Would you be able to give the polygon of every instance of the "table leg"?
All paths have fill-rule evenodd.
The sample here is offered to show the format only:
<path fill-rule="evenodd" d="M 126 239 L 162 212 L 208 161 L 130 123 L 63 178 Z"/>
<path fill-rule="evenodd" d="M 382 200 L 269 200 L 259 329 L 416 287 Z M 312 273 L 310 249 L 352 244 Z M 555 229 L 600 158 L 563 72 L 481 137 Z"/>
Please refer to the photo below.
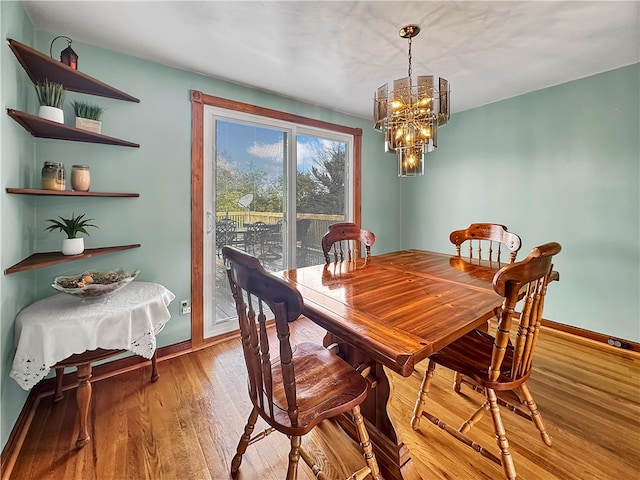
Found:
<path fill-rule="evenodd" d="M 122 350 L 110 350 L 99 349 L 95 350 L 73 355 L 55 365 L 56 375 L 56 384 L 54 396 L 54 402 L 61 400 L 63 396 L 62 388 L 64 371 L 65 366 L 75 366 L 77 370 L 78 386 L 76 392 L 76 399 L 79 416 L 79 434 L 76 443 L 76 448 L 81 448 L 90 441 L 90 436 L 88 430 L 88 416 L 92 393 L 92 387 L 90 381 L 92 374 L 91 362 L 93 362 L 113 356 L 122 352 Z M 159 377 L 156 352 L 154 352 L 151 361 L 151 382 L 157 381 Z"/>
<path fill-rule="evenodd" d="M 64 367 L 55 367 L 56 375 L 56 380 L 54 397 L 53 402 L 57 402 L 63 399 L 64 397 L 62 388 L 63 382 L 64 371 Z"/>
<path fill-rule="evenodd" d="M 77 375 L 79 383 L 76 393 L 76 397 L 79 413 L 79 417 L 80 429 L 78 438 L 76 442 L 76 448 L 81 448 L 89 442 L 90 438 L 88 430 L 88 415 L 91 398 L 91 393 L 92 389 L 90 381 L 92 368 L 90 363 L 77 365 Z"/>
<path fill-rule="evenodd" d="M 156 352 L 158 351 L 154 351 L 154 353 L 151 359 L 151 368 L 152 366 L 151 378 L 150 380 L 152 383 L 157 381 L 159 377 L 159 374 L 157 370 L 157 361 Z"/>
<path fill-rule="evenodd" d="M 409 451 L 405 444 L 399 440 L 387 412 L 387 406 L 392 393 L 392 388 L 381 364 L 370 359 L 352 346 L 343 342 L 332 334 L 328 333 L 323 342 L 325 346 L 338 342 L 340 355 L 351 364 L 355 366 L 366 364 L 371 366 L 371 376 L 377 381 L 374 389 L 370 391 L 365 401 L 361 406 L 361 411 L 365 419 L 365 423 L 373 444 L 375 454 L 383 477 L 387 480 L 417 480 L 421 478 L 415 467 Z M 358 441 L 355 423 L 347 416 L 342 416 L 338 421 L 342 427 L 354 440 Z"/>

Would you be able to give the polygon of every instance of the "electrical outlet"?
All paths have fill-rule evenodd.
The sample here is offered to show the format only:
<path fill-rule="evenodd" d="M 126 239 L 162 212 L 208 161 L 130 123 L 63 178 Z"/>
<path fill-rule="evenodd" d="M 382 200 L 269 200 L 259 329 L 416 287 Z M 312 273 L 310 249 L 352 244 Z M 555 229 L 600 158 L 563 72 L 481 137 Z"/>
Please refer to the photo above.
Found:
<path fill-rule="evenodd" d="M 613 338 L 609 338 L 607 342 L 608 342 L 609 345 L 620 348 L 627 349 L 630 347 L 627 343 L 617 339 Z"/>
<path fill-rule="evenodd" d="M 189 302 L 189 300 L 181 300 L 180 303 L 180 313 L 181 315 L 185 315 L 191 313 L 191 308 Z"/>

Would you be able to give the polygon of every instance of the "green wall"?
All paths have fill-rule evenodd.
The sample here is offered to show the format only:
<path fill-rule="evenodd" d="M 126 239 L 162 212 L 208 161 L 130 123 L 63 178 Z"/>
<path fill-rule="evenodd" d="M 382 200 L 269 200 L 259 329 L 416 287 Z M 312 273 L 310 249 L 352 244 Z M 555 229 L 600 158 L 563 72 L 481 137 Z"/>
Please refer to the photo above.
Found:
<path fill-rule="evenodd" d="M 544 316 L 550 320 L 636 341 L 640 341 L 640 201 L 639 94 L 640 64 L 630 66 L 463 112 L 453 116 L 450 123 L 439 131 L 439 149 L 426 157 L 425 176 L 402 184 L 402 247 L 451 251 L 448 233 L 476 222 L 502 223 L 521 236 L 523 245 L 519 258 L 524 258 L 534 246 L 550 241 L 558 241 L 564 248 L 554 262 L 561 280 L 550 288 Z"/>
<path fill-rule="evenodd" d="M 24 75 L 9 48 L 4 43 L 0 49 L 0 98 L 2 109 L 0 113 L 0 210 L 0 261 L 2 270 L 33 252 L 33 241 L 30 234 L 35 215 L 33 198 L 18 198 L 4 193 L 5 187 L 19 184 L 27 178 L 34 158 L 35 150 L 33 140 L 19 132 L 23 129 L 6 115 L 6 107 L 22 109 L 27 108 L 28 97 L 32 95 L 33 87 L 24 81 Z M 9 376 L 14 352 L 14 319 L 17 312 L 35 300 L 33 273 L 12 276 L 0 275 L 0 430 L 3 447 L 28 394 Z M 33 41 L 34 31 L 19 2 L 2 2 L 0 4 L 0 27 L 3 39 L 10 37 L 29 43 Z"/>

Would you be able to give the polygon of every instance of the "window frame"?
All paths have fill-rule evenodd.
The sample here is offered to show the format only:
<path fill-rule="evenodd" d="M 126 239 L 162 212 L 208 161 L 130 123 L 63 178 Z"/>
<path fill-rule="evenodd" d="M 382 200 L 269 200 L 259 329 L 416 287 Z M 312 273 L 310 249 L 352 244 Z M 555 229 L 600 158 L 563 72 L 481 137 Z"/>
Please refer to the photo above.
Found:
<path fill-rule="evenodd" d="M 201 348 L 236 335 L 235 332 L 218 337 L 204 338 L 204 274 L 203 270 L 204 254 L 204 147 L 205 143 L 204 132 L 204 106 L 210 106 L 297 124 L 301 127 L 309 127 L 353 136 L 353 173 L 351 189 L 353 214 L 353 220 L 357 225 L 361 225 L 361 165 L 362 129 L 345 126 L 224 98 L 208 95 L 196 90 L 191 90 L 192 114 L 192 149 L 191 156 L 192 168 L 191 185 L 192 189 L 191 202 L 191 349 Z"/>

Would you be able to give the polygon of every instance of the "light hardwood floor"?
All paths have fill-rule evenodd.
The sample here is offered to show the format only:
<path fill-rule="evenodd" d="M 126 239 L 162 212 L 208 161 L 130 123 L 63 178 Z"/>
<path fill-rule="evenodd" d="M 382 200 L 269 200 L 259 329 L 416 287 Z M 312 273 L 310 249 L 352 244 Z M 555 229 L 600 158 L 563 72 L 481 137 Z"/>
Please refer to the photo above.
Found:
<path fill-rule="evenodd" d="M 230 478 L 229 465 L 250 408 L 245 389 L 244 366 L 239 339 L 159 362 L 160 380 L 155 384 L 148 383 L 148 369 L 139 369 L 93 383 L 93 401 L 90 413 L 91 442 L 79 451 L 74 448 L 77 431 L 75 395 L 67 390 L 64 400 L 53 405 L 51 397 L 44 397 L 39 404 L 10 478 L 15 480 L 74 479 L 118 480 L 122 479 L 215 480 Z M 529 384 L 554 442 L 552 447 L 544 446 L 532 424 L 510 412 L 503 413 L 519 480 L 600 480 L 640 480 L 640 355 L 546 329 L 542 330 L 534 371 Z M 411 451 L 420 474 L 426 479 L 501 479 L 503 470 L 426 421 L 416 433 L 409 427 L 410 412 L 427 362 L 422 362 L 408 379 L 391 374 L 395 394 L 388 408 L 399 434 Z M 237 479 L 242 480 L 284 479 L 289 445 L 286 437 L 276 433 L 249 447 Z M 334 463 L 327 471 L 339 479 L 362 462 L 357 449 L 334 424 L 326 422 L 303 442 Z M 465 388 L 460 396 L 451 390 L 452 372 L 439 368 L 433 385 L 428 408 L 449 424 L 456 425 L 481 402 L 481 397 Z M 307 320 L 293 323 L 293 338 L 297 341 L 322 339 L 323 331 Z M 471 431 L 472 438 L 497 452 L 489 415 Z M 312 472 L 301 461 L 299 479 L 313 480 Z"/>

